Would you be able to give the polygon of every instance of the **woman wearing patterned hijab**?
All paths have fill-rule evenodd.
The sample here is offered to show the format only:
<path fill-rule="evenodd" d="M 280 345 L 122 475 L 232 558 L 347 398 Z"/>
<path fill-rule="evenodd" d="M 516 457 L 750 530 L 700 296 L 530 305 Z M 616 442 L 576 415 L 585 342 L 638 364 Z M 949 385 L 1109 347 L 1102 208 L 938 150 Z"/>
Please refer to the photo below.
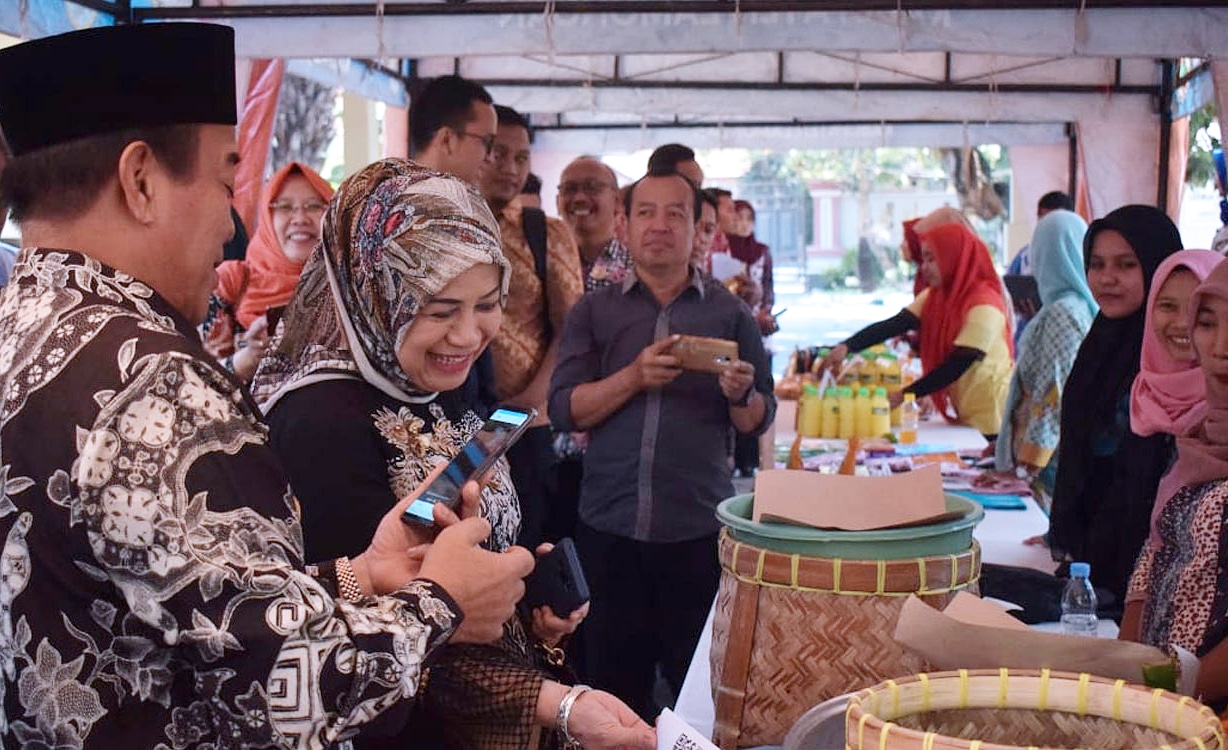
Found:
<path fill-rule="evenodd" d="M 482 424 L 458 393 L 472 365 L 499 329 L 509 276 L 496 222 L 481 195 L 457 178 L 429 171 L 411 161 L 390 159 L 368 166 L 341 185 L 325 216 L 322 241 L 305 268 L 281 329 L 253 382 L 253 393 L 269 419 L 271 443 L 281 458 L 301 507 L 305 546 L 311 559 L 328 559 L 328 550 L 355 551 L 388 508 L 458 452 Z M 432 738 L 449 747 L 524 748 L 537 725 L 551 730 L 566 687 L 546 677 L 535 664 L 538 642 L 526 624 L 513 619 L 505 627 L 505 639 L 496 646 L 449 645 L 432 666 L 430 682 L 406 735 L 393 740 L 398 747 Z M 574 700 L 567 728 L 588 747 L 653 747 L 652 731 L 614 697 L 594 690 Z M 493 527 L 486 546 L 499 552 L 514 543 L 521 514 L 505 460 L 498 462 L 481 494 L 480 513 Z M 532 630 L 548 641 L 574 629 L 584 611 L 567 620 L 543 616 L 539 609 Z M 376 747 L 360 738 L 357 747 Z"/>

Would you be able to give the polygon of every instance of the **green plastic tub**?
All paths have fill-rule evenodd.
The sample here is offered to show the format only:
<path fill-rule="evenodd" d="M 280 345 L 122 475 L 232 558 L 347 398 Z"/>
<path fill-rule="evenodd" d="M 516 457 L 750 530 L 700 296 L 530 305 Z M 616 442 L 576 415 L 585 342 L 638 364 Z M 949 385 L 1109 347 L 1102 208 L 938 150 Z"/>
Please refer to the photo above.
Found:
<path fill-rule="evenodd" d="M 751 520 L 753 494 L 740 494 L 725 500 L 717 506 L 717 517 L 726 525 L 737 540 L 776 551 L 818 557 L 866 560 L 887 560 L 963 553 L 971 546 L 974 528 L 984 517 L 984 509 L 973 500 L 947 493 L 945 497 L 948 511 L 963 513 L 959 518 L 934 524 L 883 530 L 857 531 L 824 530 L 806 526 L 773 522 L 755 522 Z"/>

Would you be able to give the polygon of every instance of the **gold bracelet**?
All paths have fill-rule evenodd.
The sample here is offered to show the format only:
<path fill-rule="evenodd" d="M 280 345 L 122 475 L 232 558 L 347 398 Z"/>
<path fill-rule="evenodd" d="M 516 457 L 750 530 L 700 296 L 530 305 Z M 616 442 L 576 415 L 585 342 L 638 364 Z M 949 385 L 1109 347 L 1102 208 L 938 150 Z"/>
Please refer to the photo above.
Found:
<path fill-rule="evenodd" d="M 364 595 L 348 557 L 341 557 L 336 559 L 335 566 L 336 580 L 339 594 L 343 600 L 350 602 L 358 602 L 363 599 Z"/>

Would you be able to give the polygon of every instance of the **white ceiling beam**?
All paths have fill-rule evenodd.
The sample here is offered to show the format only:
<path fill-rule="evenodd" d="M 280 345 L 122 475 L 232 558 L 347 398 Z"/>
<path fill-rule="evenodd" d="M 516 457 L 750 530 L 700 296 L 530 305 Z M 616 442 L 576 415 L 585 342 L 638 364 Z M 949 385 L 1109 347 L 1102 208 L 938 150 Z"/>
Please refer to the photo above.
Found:
<path fill-rule="evenodd" d="M 674 88 L 509 86 L 493 85 L 487 87 L 495 101 L 527 113 L 553 113 L 583 111 L 609 112 L 647 116 L 673 115 L 718 118 L 729 112 L 734 102 L 738 112 L 769 118 L 786 118 L 804 121 L 933 121 L 978 122 L 1001 121 L 1032 122 L 1066 122 L 1088 117 L 1121 117 L 1133 120 L 1155 118 L 1150 95 L 1083 93 L 1000 93 L 953 91 L 834 91 L 772 90 L 751 88 L 717 89 Z"/>
<path fill-rule="evenodd" d="M 739 148 L 772 149 L 909 147 L 956 147 L 987 144 L 1026 145 L 1067 143 L 1065 128 L 1062 124 L 973 124 L 966 126 L 944 123 L 928 124 L 846 125 L 821 126 L 813 125 L 774 127 L 758 126 L 590 129 L 536 131 L 534 150 L 573 153 L 607 154 L 654 148 L 662 143 L 681 142 L 695 148 Z"/>
<path fill-rule="evenodd" d="M 253 57 L 369 57 L 377 55 L 409 58 L 464 55 L 694 53 L 807 50 L 885 52 L 930 51 L 976 52 L 1002 55 L 1129 57 L 1228 56 L 1228 8 L 1152 8 L 1141 9 L 1093 8 L 1080 13 L 1073 9 L 1015 10 L 854 11 L 703 14 L 699 13 L 631 13 L 554 14 L 548 30 L 542 14 L 387 15 L 382 18 L 335 16 L 243 17 L 224 21 L 236 27 L 238 54 Z"/>

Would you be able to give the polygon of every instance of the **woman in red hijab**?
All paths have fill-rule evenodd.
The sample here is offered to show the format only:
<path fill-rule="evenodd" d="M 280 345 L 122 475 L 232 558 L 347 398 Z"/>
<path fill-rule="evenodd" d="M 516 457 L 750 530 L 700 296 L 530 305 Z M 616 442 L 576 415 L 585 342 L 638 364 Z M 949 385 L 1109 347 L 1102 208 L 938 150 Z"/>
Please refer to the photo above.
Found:
<path fill-rule="evenodd" d="M 918 330 L 924 376 L 892 397 L 893 408 L 910 392 L 919 397 L 930 395 L 940 413 L 949 420 L 972 426 L 992 440 L 999 428 L 1008 391 L 1013 358 L 1013 346 L 1001 284 L 984 243 L 965 225 L 948 222 L 918 234 L 921 247 L 920 273 L 926 285 L 910 305 L 891 319 L 870 325 L 834 348 L 824 363 L 824 368 L 837 368 L 850 351 L 859 351 L 912 330 Z"/>
<path fill-rule="evenodd" d="M 245 260 L 227 261 L 217 268 L 219 282 L 201 330 L 206 348 L 244 381 L 250 380 L 268 342 L 270 325 L 266 313 L 271 309 L 278 310 L 290 300 L 304 265 L 320 238 L 321 220 L 334 191 L 330 184 L 309 166 L 293 161 L 277 171 L 265 186 L 255 237 L 249 243 Z"/>

